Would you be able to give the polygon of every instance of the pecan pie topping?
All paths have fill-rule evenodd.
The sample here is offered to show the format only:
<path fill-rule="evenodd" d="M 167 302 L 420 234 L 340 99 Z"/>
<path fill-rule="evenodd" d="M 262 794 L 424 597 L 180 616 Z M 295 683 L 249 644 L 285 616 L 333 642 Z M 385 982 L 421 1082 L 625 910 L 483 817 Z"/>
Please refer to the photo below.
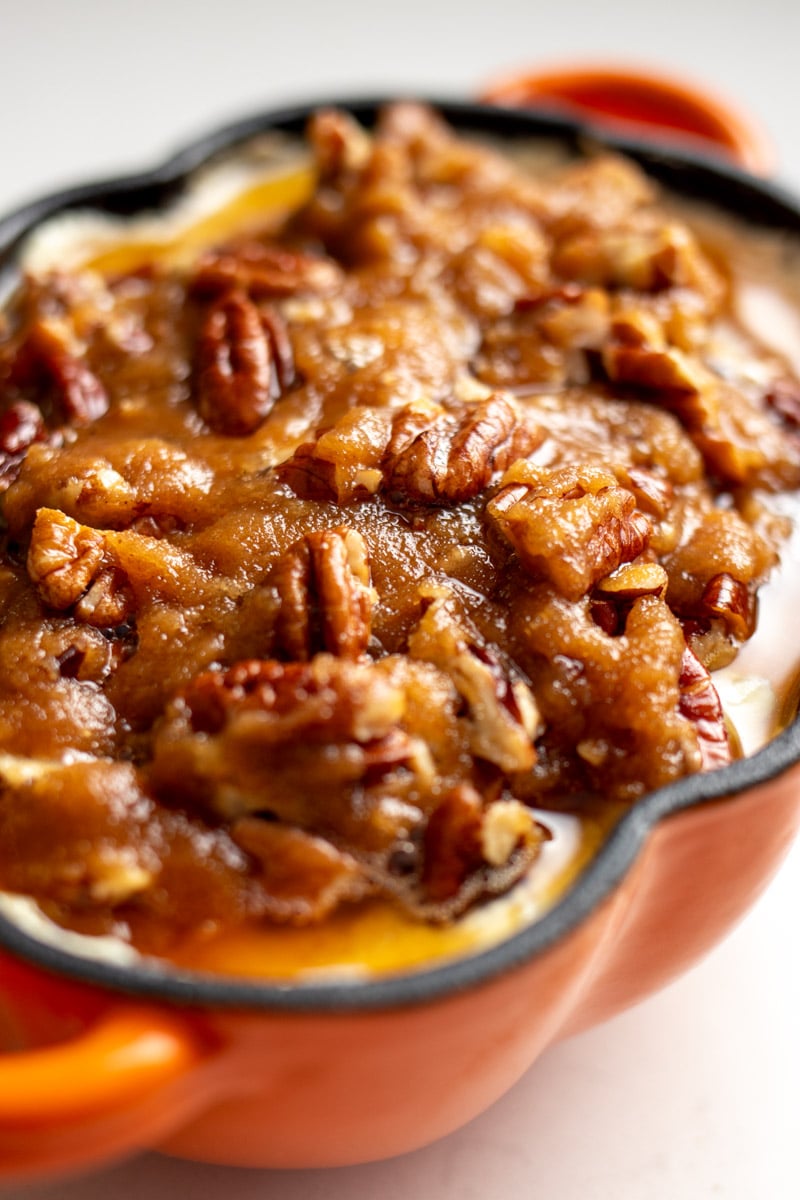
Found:
<path fill-rule="evenodd" d="M 23 278 L 0 326 L 0 889 L 28 892 L 54 920 L 86 933 L 117 933 L 145 951 L 174 955 L 238 926 L 320 926 L 322 939 L 373 913 L 445 926 L 530 877 L 521 912 L 556 859 L 544 846 L 561 819 L 585 830 L 609 827 L 623 806 L 690 773 L 722 766 L 738 751 L 711 675 L 762 629 L 758 593 L 779 561 L 800 476 L 800 385 L 790 364 L 742 323 L 734 251 L 707 250 L 699 215 L 686 221 L 635 165 L 611 154 L 538 167 L 455 132 L 424 106 L 392 105 L 368 131 L 342 111 L 317 112 L 308 131 L 314 191 L 289 214 L 276 210 L 197 254 L 189 238 L 132 270 L 98 256 L 90 269 Z"/>

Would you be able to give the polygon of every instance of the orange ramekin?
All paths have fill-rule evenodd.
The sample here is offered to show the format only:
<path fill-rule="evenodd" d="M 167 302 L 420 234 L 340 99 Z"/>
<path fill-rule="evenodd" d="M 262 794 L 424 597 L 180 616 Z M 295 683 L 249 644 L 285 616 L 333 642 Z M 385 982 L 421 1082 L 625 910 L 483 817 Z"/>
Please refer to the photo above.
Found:
<path fill-rule="evenodd" d="M 644 798 L 624 816 L 576 883 L 545 917 L 492 949 L 424 970 L 357 982 L 332 980 L 281 986 L 187 973 L 164 964 L 92 961 L 38 940 L 0 916 L 0 1159 L 0 1183 L 81 1169 L 142 1148 L 160 1147 L 193 1159 L 249 1166 L 329 1166 L 385 1158 L 430 1142 L 472 1119 L 511 1086 L 551 1042 L 610 1016 L 660 987 L 706 952 L 746 910 L 774 872 L 800 825 L 800 723 L 796 721 L 764 750 L 721 770 L 688 778 Z M 205 137 L 153 172 L 44 197 L 0 222 L 0 271 L 13 268 L 15 250 L 29 231 L 57 212 L 88 207 L 131 213 L 163 203 L 210 157 L 269 129 L 301 131 L 312 106 L 261 115 Z M 746 219 L 800 235 L 800 205 L 769 186 L 720 163 L 639 147 L 632 152 L 670 186 L 707 199 Z M 441 104 L 442 111 L 458 127 L 580 143 L 585 128 L 567 120 L 466 104 Z M 344 105 L 367 123 L 374 115 L 375 101 Z"/>
<path fill-rule="evenodd" d="M 571 63 L 504 74 L 486 85 L 481 92 L 482 101 L 513 107 L 528 107 L 553 111 L 593 122 L 601 129 L 684 146 L 698 151 L 720 155 L 757 175 L 771 175 L 776 163 L 774 147 L 766 132 L 734 104 L 705 86 L 653 68 L 588 62 L 580 64 Z"/>

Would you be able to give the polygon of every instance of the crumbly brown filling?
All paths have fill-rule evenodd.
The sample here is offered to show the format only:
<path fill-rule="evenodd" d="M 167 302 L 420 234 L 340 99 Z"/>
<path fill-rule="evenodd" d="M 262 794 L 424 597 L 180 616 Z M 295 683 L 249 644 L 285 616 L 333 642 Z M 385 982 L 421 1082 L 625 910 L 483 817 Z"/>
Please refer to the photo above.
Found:
<path fill-rule="evenodd" d="M 308 130 L 319 176 L 314 196 L 275 235 L 234 240 L 178 270 L 162 263 L 107 277 L 88 271 L 27 278 L 8 311 L 0 340 L 0 457 L 4 526 L 0 572 L 0 888 L 32 894 L 55 919 L 83 930 L 120 932 L 147 949 L 165 950 L 185 933 L 249 920 L 318 923 L 339 906 L 379 894 L 424 919 L 444 921 L 510 886 L 533 862 L 547 833 L 531 810 L 629 804 L 651 789 L 730 760 L 729 736 L 709 671 L 730 661 L 756 628 L 756 592 L 776 562 L 783 530 L 763 498 L 800 485 L 800 384 L 734 318 L 726 263 L 711 258 L 633 164 L 605 155 L 536 177 L 499 152 L 457 137 L 425 108 L 394 105 L 370 135 L 339 111 L 317 113 Z"/>

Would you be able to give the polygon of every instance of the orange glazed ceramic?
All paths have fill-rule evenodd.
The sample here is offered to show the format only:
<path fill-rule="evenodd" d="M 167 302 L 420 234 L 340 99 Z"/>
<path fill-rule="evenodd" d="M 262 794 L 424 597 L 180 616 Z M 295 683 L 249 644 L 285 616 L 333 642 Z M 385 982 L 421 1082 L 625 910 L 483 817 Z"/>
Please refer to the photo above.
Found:
<path fill-rule="evenodd" d="M 766 175 L 775 167 L 774 151 L 767 134 L 731 102 L 708 89 L 674 75 L 643 68 L 587 63 L 564 65 L 503 75 L 484 88 L 481 97 L 486 102 L 513 106 L 546 108 L 575 116 L 624 133 L 682 143 L 697 150 L 721 154 L 755 174 Z"/>
<path fill-rule="evenodd" d="M 82 958 L 60 946 L 39 941 L 5 916 L 0 923 L 0 1183 L 72 1171 L 147 1147 L 201 1160 L 250 1166 L 305 1167 L 365 1162 L 411 1150 L 460 1127 L 502 1095 L 553 1041 L 600 1021 L 653 992 L 705 953 L 742 915 L 774 872 L 800 824 L 800 724 L 797 720 L 765 749 L 718 771 L 692 776 L 646 797 L 625 814 L 575 883 L 544 917 L 488 950 L 403 974 L 274 985 L 254 980 L 197 974 L 163 964 Z M 130 213 L 166 200 L 211 155 L 268 129 L 302 130 L 310 109 L 260 115 L 213 134 L 149 174 L 43 198 L 0 223 L 0 265 L 12 270 L 15 250 L 26 233 L 53 214 L 85 206 Z M 675 191 L 707 200 L 754 224 L 800 234 L 800 207 L 772 187 L 724 165 L 609 137 Z M 442 104 L 443 114 L 456 127 L 508 136 L 548 136 L 577 146 L 585 130 L 568 119 L 478 105 Z M 377 105 L 361 102 L 346 106 L 368 123 Z"/>

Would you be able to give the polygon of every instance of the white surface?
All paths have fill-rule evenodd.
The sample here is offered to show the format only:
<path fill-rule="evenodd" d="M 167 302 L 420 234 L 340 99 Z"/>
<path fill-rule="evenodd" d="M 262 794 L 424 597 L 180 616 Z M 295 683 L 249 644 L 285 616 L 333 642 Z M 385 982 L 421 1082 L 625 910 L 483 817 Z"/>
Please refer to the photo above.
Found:
<path fill-rule="evenodd" d="M 50 186 L 147 164 L 188 136 L 249 110 L 303 96 L 400 88 L 465 96 L 503 67 L 575 56 L 643 60 L 680 70 L 737 97 L 773 133 L 785 180 L 800 191 L 800 142 L 797 137 L 800 6 L 793 0 L 675 1 L 653 5 L 627 0 L 535 4 L 528 0 L 409 0 L 385 6 L 378 0 L 263 0 L 202 4 L 201 0 L 72 0 L 0 0 L 0 209 Z M 184 1193 L 196 1200 L 317 1200 L 406 1200 L 523 1200 L 798 1200 L 797 1148 L 800 1118 L 799 848 L 765 897 L 736 933 L 692 974 L 633 1012 L 549 1052 L 508 1096 L 467 1129 L 426 1150 L 384 1164 L 315 1173 L 247 1172 L 185 1164 L 148 1155 L 81 1181 L 13 1191 L 40 1200 L 167 1200 Z"/>

